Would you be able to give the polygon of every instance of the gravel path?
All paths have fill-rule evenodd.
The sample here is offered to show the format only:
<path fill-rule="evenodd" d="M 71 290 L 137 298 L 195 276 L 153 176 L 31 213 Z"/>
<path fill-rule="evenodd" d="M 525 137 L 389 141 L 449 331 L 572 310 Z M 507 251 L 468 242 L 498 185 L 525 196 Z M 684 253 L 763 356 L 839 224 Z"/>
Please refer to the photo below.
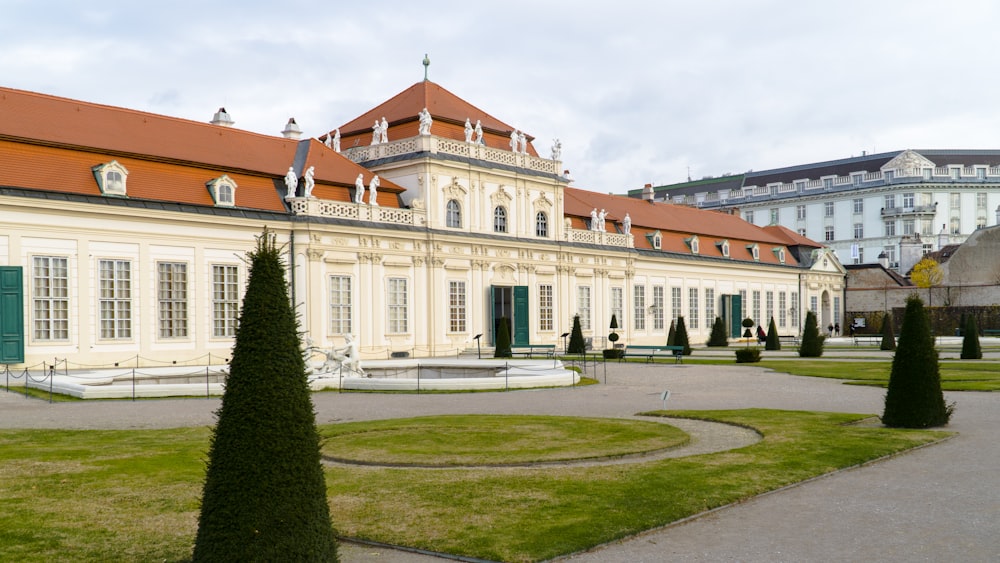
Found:
<path fill-rule="evenodd" d="M 575 562 L 734 561 L 999 561 L 1000 557 L 1000 452 L 994 430 L 1000 426 L 1000 393 L 949 393 L 946 400 L 958 402 L 950 430 L 959 431 L 957 438 L 864 467 L 838 473 L 760 497 L 697 518 L 567 558 Z M 866 413 L 881 413 L 883 389 L 842 385 L 840 381 L 790 376 L 752 367 L 679 365 L 608 364 L 607 381 L 595 386 L 493 393 L 425 395 L 314 394 L 318 423 L 442 414 L 541 414 L 587 416 L 630 417 L 638 412 L 662 408 L 661 391 L 670 389 L 669 409 L 722 409 L 755 407 Z M 0 391 L 0 428 L 164 428 L 213 424 L 218 399 L 163 400 L 51 404 Z M 432 556 L 344 543 L 341 554 L 344 562 L 416 563 L 441 560 Z"/>

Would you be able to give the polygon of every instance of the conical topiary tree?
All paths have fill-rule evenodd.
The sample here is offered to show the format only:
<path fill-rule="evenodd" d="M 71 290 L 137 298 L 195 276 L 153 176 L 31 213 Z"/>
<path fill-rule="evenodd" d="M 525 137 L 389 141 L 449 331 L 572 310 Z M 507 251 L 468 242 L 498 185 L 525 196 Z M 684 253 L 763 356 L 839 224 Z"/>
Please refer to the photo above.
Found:
<path fill-rule="evenodd" d="M 572 329 L 568 346 L 567 353 L 574 354 L 582 354 L 586 352 L 586 344 L 583 335 L 579 315 L 575 315 L 574 317 Z"/>
<path fill-rule="evenodd" d="M 771 317 L 767 333 L 765 345 L 765 350 L 780 350 L 781 348 L 780 340 L 775 321 L 773 317 Z"/>
<path fill-rule="evenodd" d="M 896 350 L 896 346 L 895 333 L 893 325 L 891 312 L 886 312 L 883 318 L 881 335 L 882 333 L 882 339 L 880 345 L 880 349 L 886 351 L 891 351 Z"/>
<path fill-rule="evenodd" d="M 710 337 L 707 343 L 707 346 L 712 347 L 723 347 L 728 346 L 728 338 L 724 322 L 720 317 L 716 317 L 714 321 Z"/>
<path fill-rule="evenodd" d="M 305 370 L 297 321 L 290 305 L 283 263 L 273 233 L 265 229 L 248 257 L 250 264 L 249 279 L 241 310 L 230 369 L 210 444 L 196 539 L 192 561 L 337 561 L 337 545 L 329 514 L 324 473 L 321 464 L 319 438 Z"/>
<path fill-rule="evenodd" d="M 497 327 L 497 332 L 495 344 L 494 357 L 499 358 L 508 358 L 512 357 L 510 333 L 508 326 L 508 319 L 505 317 L 500 317 Z"/>
<path fill-rule="evenodd" d="M 962 350 L 960 355 L 961 359 L 982 359 L 983 356 L 979 339 L 977 324 L 973 315 L 968 315 L 964 329 L 964 333 Z"/>
<path fill-rule="evenodd" d="M 685 324 L 684 317 L 680 316 L 677 320 L 677 324 L 673 346 L 682 346 L 683 348 L 682 355 L 692 355 L 692 350 L 690 346 Z"/>
<path fill-rule="evenodd" d="M 919 297 L 914 294 L 908 298 L 896 354 L 894 355 L 882 419 L 883 424 L 890 427 L 923 428 L 947 425 L 954 407 L 946 404 L 941 389 L 938 357 L 927 314 Z"/>
<path fill-rule="evenodd" d="M 676 332 L 675 321 L 672 319 L 668 330 L 666 346 L 671 346 L 675 345 L 676 341 Z"/>
<path fill-rule="evenodd" d="M 805 319 L 799 352 L 799 357 L 821 357 L 823 352 L 824 337 L 819 333 L 816 315 L 813 311 L 808 311 Z"/>

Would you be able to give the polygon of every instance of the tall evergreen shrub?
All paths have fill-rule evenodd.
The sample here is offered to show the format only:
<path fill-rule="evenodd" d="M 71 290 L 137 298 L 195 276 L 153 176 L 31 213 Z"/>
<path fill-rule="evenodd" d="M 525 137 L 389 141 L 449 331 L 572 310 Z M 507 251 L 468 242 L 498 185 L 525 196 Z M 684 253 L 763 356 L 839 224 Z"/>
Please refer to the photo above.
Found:
<path fill-rule="evenodd" d="M 882 418 L 883 424 L 890 427 L 921 428 L 940 426 L 948 424 L 954 406 L 946 405 L 940 385 L 938 353 L 934 346 L 934 339 L 931 333 L 929 320 L 920 298 L 914 294 L 907 299 L 906 308 L 897 350 L 894 356 L 885 402 L 885 408 Z"/>
<path fill-rule="evenodd" d="M 823 352 L 824 338 L 819 332 L 816 315 L 812 311 L 808 311 L 805 319 L 799 352 L 799 357 L 821 357 Z"/>
<path fill-rule="evenodd" d="M 671 319 L 671 322 L 669 326 L 666 345 L 671 346 L 675 345 L 676 341 L 676 330 L 675 321 Z"/>
<path fill-rule="evenodd" d="M 780 340 L 775 321 L 773 317 L 771 317 L 767 333 L 765 345 L 765 350 L 780 350 L 781 348 Z"/>
<path fill-rule="evenodd" d="M 962 350 L 960 355 L 961 359 L 982 359 L 983 356 L 979 339 L 977 324 L 973 315 L 968 315 L 964 329 L 964 333 Z"/>
<path fill-rule="evenodd" d="M 677 325 L 674 342 L 673 346 L 682 346 L 683 348 L 682 355 L 692 355 L 692 350 L 690 346 L 685 324 L 684 317 L 680 316 L 677 320 Z"/>
<path fill-rule="evenodd" d="M 308 387 L 297 322 L 289 302 L 283 262 L 272 232 L 265 230 L 248 256 L 250 264 L 249 279 L 241 310 L 229 374 L 211 441 L 192 561 L 337 561 L 337 545 L 327 503 L 325 479 L 320 458 L 320 442 Z"/>
<path fill-rule="evenodd" d="M 883 318 L 881 335 L 882 333 L 882 337 L 880 345 L 880 349 L 886 351 L 892 351 L 896 350 L 896 345 L 895 334 L 891 312 L 886 312 Z"/>
<path fill-rule="evenodd" d="M 586 352 L 586 345 L 582 331 L 579 315 L 575 314 L 567 352 L 571 354 L 582 354 Z"/>
<path fill-rule="evenodd" d="M 498 323 L 496 340 L 495 344 L 494 357 L 499 358 L 508 358 L 512 357 L 511 341 L 509 328 L 508 327 L 508 319 L 505 317 L 501 317 Z"/>
<path fill-rule="evenodd" d="M 724 322 L 720 317 L 716 317 L 714 321 L 710 337 L 707 343 L 707 346 L 712 347 L 723 347 L 728 346 L 728 337 Z"/>

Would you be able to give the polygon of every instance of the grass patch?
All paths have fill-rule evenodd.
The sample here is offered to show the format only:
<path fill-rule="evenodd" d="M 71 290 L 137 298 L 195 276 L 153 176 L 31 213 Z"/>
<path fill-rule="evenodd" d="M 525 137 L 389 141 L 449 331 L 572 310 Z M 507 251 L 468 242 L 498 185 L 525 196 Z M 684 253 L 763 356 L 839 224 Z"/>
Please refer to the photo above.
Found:
<path fill-rule="evenodd" d="M 713 508 L 742 500 L 766 491 L 943 438 L 944 432 L 843 426 L 866 415 L 761 410 L 669 412 L 671 416 L 707 418 L 756 428 L 765 438 L 753 446 L 720 453 L 631 464 L 590 467 L 552 466 L 533 468 L 427 469 L 335 466 L 326 470 L 333 521 L 340 534 L 487 559 L 515 561 L 542 560 L 627 536 Z M 0 430 L 0 560 L 34 561 L 155 560 L 180 561 L 189 558 L 197 523 L 197 513 L 209 436 L 208 428 L 120 431 Z M 527 431 L 523 417 L 486 417 L 498 445 L 517 428 Z M 424 453 L 447 449 L 436 441 L 461 440 L 474 416 L 448 433 L 445 422 L 436 427 L 437 440 L 423 442 Z M 322 426 L 323 434 L 335 436 L 334 425 Z M 586 428 L 589 419 L 577 419 Z"/>
<path fill-rule="evenodd" d="M 337 459 L 391 465 L 414 465 L 443 467 L 461 465 L 505 465 L 615 457 L 660 450 L 688 443 L 689 437 L 677 428 L 660 423 L 622 419 L 543 416 L 453 415 L 339 424 L 323 427 L 323 454 Z"/>
<path fill-rule="evenodd" d="M 887 387 L 892 364 L 891 360 L 876 361 L 804 360 L 762 360 L 758 366 L 789 374 L 805 376 L 846 379 L 848 384 Z M 968 361 L 940 360 L 940 370 L 942 391 L 1000 391 L 1000 363 L 988 361 Z"/>

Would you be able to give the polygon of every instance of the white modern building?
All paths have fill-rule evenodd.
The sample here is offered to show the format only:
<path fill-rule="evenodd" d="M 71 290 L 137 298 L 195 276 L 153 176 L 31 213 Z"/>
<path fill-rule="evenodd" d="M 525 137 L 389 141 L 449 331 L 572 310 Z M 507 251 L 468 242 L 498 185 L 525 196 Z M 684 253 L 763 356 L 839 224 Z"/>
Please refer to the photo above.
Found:
<path fill-rule="evenodd" d="M 759 225 L 781 225 L 813 240 L 821 241 L 834 250 L 845 264 L 874 264 L 883 255 L 891 268 L 905 274 L 916 260 L 903 256 L 899 245 L 905 240 L 918 240 L 923 249 L 915 257 L 964 241 L 973 231 L 1000 223 L 1000 150 L 904 150 L 718 177 L 708 177 L 695 181 L 631 190 L 628 196 L 691 205 L 699 208 L 737 211 L 749 222 Z"/>

